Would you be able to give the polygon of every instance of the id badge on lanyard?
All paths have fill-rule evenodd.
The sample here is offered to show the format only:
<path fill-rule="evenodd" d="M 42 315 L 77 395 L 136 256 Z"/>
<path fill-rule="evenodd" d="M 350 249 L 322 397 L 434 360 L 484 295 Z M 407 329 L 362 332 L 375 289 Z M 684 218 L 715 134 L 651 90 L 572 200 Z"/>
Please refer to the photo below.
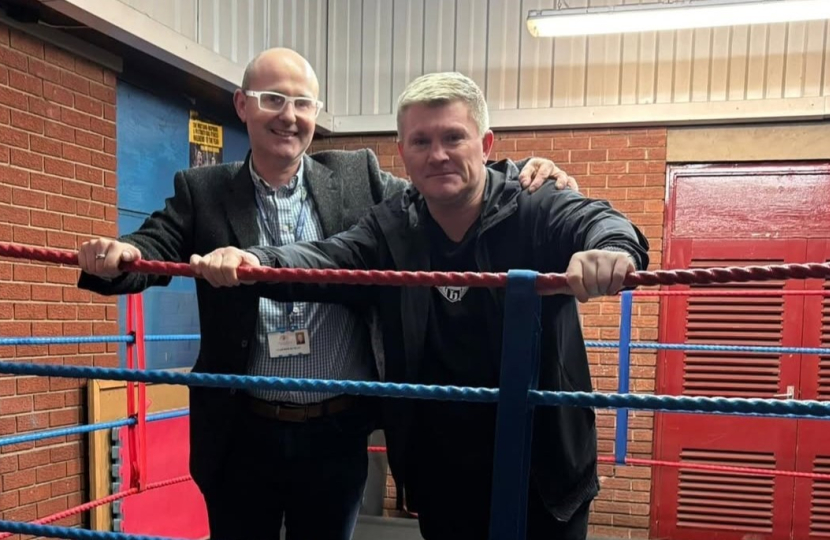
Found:
<path fill-rule="evenodd" d="M 287 304 L 288 320 L 289 326 L 268 334 L 269 356 L 275 358 L 310 354 L 310 331 L 306 328 L 300 328 L 297 323 L 300 309 L 292 302 Z M 305 223 L 305 202 L 306 196 L 305 189 L 303 188 L 300 211 L 294 233 L 296 241 L 301 241 Z M 278 238 L 274 236 L 267 221 L 265 213 L 257 196 L 257 205 L 266 231 L 274 245 L 281 245 Z"/>
<path fill-rule="evenodd" d="M 276 358 L 289 356 L 310 355 L 310 331 L 306 328 L 301 328 L 296 325 L 294 321 L 295 317 L 299 314 L 298 308 L 291 303 L 289 305 L 289 327 L 268 334 L 269 354 L 271 358 Z"/>

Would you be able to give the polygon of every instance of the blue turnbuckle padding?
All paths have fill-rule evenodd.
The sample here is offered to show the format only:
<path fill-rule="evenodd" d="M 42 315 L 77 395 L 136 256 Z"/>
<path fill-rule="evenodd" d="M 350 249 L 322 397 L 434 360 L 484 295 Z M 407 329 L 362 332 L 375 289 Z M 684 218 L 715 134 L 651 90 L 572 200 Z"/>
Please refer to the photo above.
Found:
<path fill-rule="evenodd" d="M 533 409 L 528 400 L 528 391 L 536 388 L 538 383 L 541 326 L 540 313 L 541 302 L 535 286 L 537 273 L 528 271 L 508 271 L 503 326 L 503 341 L 493 471 L 489 539 L 494 540 L 509 540 L 524 539 L 526 535 L 527 503 L 530 469 Z"/>

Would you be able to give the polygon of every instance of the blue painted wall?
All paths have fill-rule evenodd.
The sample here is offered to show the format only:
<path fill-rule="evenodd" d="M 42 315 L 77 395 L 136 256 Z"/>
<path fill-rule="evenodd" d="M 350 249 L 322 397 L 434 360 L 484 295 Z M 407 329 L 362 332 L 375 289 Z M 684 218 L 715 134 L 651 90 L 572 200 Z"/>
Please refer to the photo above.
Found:
<path fill-rule="evenodd" d="M 119 80 L 117 90 L 118 234 L 127 234 L 136 230 L 153 211 L 164 208 L 164 199 L 173 195 L 173 177 L 176 172 L 189 167 L 188 121 L 190 109 L 183 103 L 160 97 Z M 195 287 L 192 279 L 175 277 L 167 287 L 154 287 L 144 293 L 145 315 L 145 333 L 150 334 L 199 334 Z M 193 341 L 149 343 L 146 347 L 146 362 L 149 369 L 191 367 L 195 361 L 199 342 Z M 223 160 L 227 162 L 244 159 L 248 149 L 247 135 L 242 126 L 225 126 L 223 130 L 224 141 Z M 119 326 L 122 333 L 126 333 L 126 297 L 119 299 Z M 119 356 L 122 366 L 127 362 L 123 346 Z"/>

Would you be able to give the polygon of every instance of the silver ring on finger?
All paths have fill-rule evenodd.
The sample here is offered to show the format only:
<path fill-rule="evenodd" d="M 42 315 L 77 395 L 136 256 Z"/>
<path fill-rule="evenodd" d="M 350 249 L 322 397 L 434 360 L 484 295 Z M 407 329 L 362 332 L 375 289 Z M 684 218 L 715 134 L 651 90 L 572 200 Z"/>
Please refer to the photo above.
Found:
<path fill-rule="evenodd" d="M 101 260 L 106 258 L 107 254 L 105 253 L 99 253 L 95 255 L 95 259 L 97 260 Z"/>

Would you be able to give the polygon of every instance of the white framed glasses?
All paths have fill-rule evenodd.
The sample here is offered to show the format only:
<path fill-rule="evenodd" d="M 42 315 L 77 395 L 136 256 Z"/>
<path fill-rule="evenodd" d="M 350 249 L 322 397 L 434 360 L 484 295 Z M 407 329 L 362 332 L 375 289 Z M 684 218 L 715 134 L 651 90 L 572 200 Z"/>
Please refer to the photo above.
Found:
<path fill-rule="evenodd" d="M 282 111 L 287 103 L 291 102 L 297 115 L 317 117 L 323 106 L 323 102 L 311 98 L 300 96 L 288 96 L 278 92 L 270 91 L 260 91 L 246 90 L 245 95 L 257 99 L 259 108 L 266 111 L 278 113 Z"/>

